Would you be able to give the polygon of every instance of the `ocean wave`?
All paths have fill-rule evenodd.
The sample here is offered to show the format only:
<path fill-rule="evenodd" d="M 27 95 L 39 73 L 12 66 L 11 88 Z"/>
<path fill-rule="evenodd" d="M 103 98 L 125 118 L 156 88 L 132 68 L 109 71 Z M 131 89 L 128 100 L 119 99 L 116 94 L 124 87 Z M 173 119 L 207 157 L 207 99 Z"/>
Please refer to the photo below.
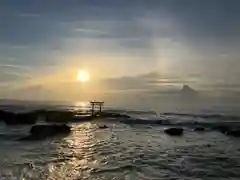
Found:
<path fill-rule="evenodd" d="M 207 117 L 205 116 L 207 115 L 192 115 L 190 119 L 185 116 L 185 114 L 183 114 L 171 113 L 171 117 L 169 112 L 164 115 L 160 115 L 159 119 L 154 119 L 148 118 L 150 119 L 145 119 L 137 118 L 139 119 L 134 118 L 128 119 L 124 119 L 120 120 L 120 122 L 125 124 L 132 125 L 137 125 L 135 124 L 144 125 L 165 126 L 180 126 L 188 128 L 192 128 L 201 127 L 208 129 L 216 130 L 235 129 L 240 129 L 240 121 L 232 120 L 233 119 L 228 119 L 229 116 L 211 115 L 207 116 L 208 118 L 204 119 L 201 117 Z M 220 117 L 220 119 L 216 119 L 216 117 Z M 188 117 L 191 114 L 187 114 Z M 200 120 L 199 117 L 200 117 L 202 118 Z"/>
<path fill-rule="evenodd" d="M 162 115 L 167 116 L 173 116 L 188 117 L 197 118 L 212 119 L 227 120 L 239 120 L 240 122 L 240 116 L 227 115 L 219 114 L 199 114 L 183 113 L 176 113 L 168 112 L 166 113 L 162 113 Z"/>

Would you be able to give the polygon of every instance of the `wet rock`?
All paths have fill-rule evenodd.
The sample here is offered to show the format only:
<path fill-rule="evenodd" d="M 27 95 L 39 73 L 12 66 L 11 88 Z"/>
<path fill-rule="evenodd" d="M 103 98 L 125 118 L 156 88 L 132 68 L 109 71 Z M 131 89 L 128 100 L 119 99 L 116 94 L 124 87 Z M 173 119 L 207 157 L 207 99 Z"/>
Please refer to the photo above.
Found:
<path fill-rule="evenodd" d="M 201 131 L 199 132 L 205 131 L 205 128 L 203 127 L 197 127 L 193 130 L 196 131 Z"/>
<path fill-rule="evenodd" d="M 44 121 L 54 123 L 61 123 L 74 122 L 78 122 L 89 121 L 94 119 L 95 118 L 89 115 L 86 115 L 84 116 L 79 113 L 71 111 L 52 110 L 37 110 L 33 112 L 38 115 L 37 116 L 42 118 Z"/>
<path fill-rule="evenodd" d="M 131 117 L 125 114 L 117 113 L 102 112 L 101 114 L 100 112 L 100 117 L 104 117 L 117 118 L 129 118 Z"/>
<path fill-rule="evenodd" d="M 123 119 L 119 122 L 126 124 L 135 125 L 135 124 L 148 125 L 170 125 L 171 123 L 167 120 L 152 120 L 136 119 Z"/>
<path fill-rule="evenodd" d="M 228 126 L 221 125 L 221 126 L 214 127 L 214 128 L 212 129 L 217 130 L 221 132 L 226 135 L 237 137 L 240 137 L 240 127 Z"/>
<path fill-rule="evenodd" d="M 47 111 L 45 114 L 46 123 L 47 122 L 70 122 L 74 117 L 74 113 L 69 111 Z"/>
<path fill-rule="evenodd" d="M 33 113 L 17 113 L 17 114 L 10 112 L 0 111 L 0 119 L 4 121 L 7 125 L 20 125 L 31 124 L 35 124 L 37 119 L 36 115 Z"/>
<path fill-rule="evenodd" d="M 64 124 L 65 125 L 36 125 L 32 127 L 30 131 L 30 135 L 26 137 L 19 139 L 20 140 L 41 140 L 45 139 L 49 137 L 51 137 L 62 134 L 65 135 L 69 134 L 71 131 L 70 127 Z"/>
<path fill-rule="evenodd" d="M 3 121 L 6 119 L 10 118 L 15 117 L 15 114 L 11 112 L 0 110 L 0 120 Z"/>
<path fill-rule="evenodd" d="M 109 127 L 107 125 L 103 125 L 98 127 L 100 128 L 98 129 L 105 129 Z"/>
<path fill-rule="evenodd" d="M 213 145 L 209 144 L 206 144 L 206 147 L 211 147 Z"/>
<path fill-rule="evenodd" d="M 240 129 L 236 130 L 229 130 L 224 133 L 227 135 L 236 137 L 240 137 Z"/>
<path fill-rule="evenodd" d="M 223 133 L 223 134 L 227 134 L 228 131 L 230 131 L 230 128 L 226 126 L 222 125 L 214 127 L 211 129 L 217 130 Z"/>
<path fill-rule="evenodd" d="M 181 136 L 183 133 L 183 128 L 169 128 L 164 130 L 166 134 L 174 136 Z"/>

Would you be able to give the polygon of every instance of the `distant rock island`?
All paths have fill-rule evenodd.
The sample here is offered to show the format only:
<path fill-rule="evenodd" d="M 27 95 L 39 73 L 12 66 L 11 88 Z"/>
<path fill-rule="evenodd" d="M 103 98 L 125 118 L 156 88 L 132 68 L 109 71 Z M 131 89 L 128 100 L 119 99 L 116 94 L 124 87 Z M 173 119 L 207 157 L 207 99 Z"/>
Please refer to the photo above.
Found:
<path fill-rule="evenodd" d="M 195 96 L 197 95 L 197 92 L 188 85 L 183 85 L 182 89 L 180 91 L 180 95 L 187 96 L 192 96 L 190 97 Z"/>

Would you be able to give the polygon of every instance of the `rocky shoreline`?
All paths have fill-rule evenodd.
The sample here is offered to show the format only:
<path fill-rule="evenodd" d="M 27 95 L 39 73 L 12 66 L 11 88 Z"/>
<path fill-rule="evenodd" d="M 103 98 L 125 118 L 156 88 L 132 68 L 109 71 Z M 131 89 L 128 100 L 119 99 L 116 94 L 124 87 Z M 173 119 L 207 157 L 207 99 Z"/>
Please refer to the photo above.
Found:
<path fill-rule="evenodd" d="M 0 111 L 0 121 L 2 121 L 6 123 L 4 124 L 11 125 L 23 125 L 27 124 L 32 125 L 38 122 L 39 121 L 50 122 L 57 123 L 61 123 L 76 122 L 89 121 L 98 118 L 130 118 L 130 116 L 124 114 L 103 112 L 92 115 L 86 115 L 82 116 L 82 115 L 75 112 L 70 111 L 46 110 L 37 110 L 29 112 L 23 113 L 15 113 L 7 111 L 1 110 Z"/>
<path fill-rule="evenodd" d="M 99 118 L 110 118 L 119 119 L 119 122 L 131 125 L 136 124 L 146 124 L 159 125 L 174 126 L 176 127 L 167 128 L 164 132 L 169 135 L 178 136 L 183 135 L 184 131 L 183 127 L 172 124 L 166 120 L 161 120 L 149 121 L 145 120 L 133 119 L 129 116 L 124 114 L 118 113 L 103 112 L 92 115 L 87 115 L 83 116 L 75 112 L 69 111 L 37 110 L 25 113 L 15 113 L 7 111 L 0 110 L 0 121 L 6 122 L 4 123 L 9 126 L 18 125 L 32 125 L 31 129 L 28 136 L 18 139 L 21 140 L 40 140 L 60 134 L 68 134 L 71 132 L 71 128 L 67 124 L 71 122 L 81 122 L 95 120 Z M 195 123 L 193 129 L 194 131 L 199 132 L 203 132 L 212 130 L 213 131 L 217 131 L 222 133 L 228 136 L 240 137 L 240 127 L 234 127 L 225 125 L 221 125 L 217 124 L 213 126 L 206 126 Z M 40 121 L 47 123 L 43 125 L 35 124 Z M 109 127 L 103 125 L 103 126 L 99 127 L 100 129 L 104 129 Z"/>

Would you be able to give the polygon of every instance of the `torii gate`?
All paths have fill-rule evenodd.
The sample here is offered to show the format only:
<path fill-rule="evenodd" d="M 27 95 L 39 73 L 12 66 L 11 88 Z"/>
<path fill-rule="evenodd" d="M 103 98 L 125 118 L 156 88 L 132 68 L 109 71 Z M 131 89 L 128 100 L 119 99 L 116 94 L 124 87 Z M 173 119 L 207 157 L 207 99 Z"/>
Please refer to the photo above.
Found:
<path fill-rule="evenodd" d="M 90 104 L 91 104 L 91 108 L 92 116 L 96 115 L 95 114 L 95 106 L 97 106 L 98 104 L 99 108 L 99 112 L 97 113 L 101 113 L 102 111 L 102 107 L 104 103 L 105 102 L 99 101 L 91 101 Z"/>

